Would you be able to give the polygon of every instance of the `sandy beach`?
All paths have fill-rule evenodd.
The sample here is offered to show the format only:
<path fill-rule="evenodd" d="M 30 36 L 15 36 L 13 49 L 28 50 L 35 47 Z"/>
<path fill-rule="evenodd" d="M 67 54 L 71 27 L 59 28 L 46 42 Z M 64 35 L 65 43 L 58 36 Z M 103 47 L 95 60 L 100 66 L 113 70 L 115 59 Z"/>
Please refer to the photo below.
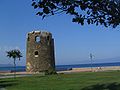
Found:
<path fill-rule="evenodd" d="M 82 72 L 96 72 L 107 71 L 116 70 L 120 70 L 120 66 L 107 66 L 105 67 L 94 67 L 90 68 L 92 67 L 86 68 L 72 68 L 72 70 L 64 71 L 58 71 L 58 73 L 69 73 Z"/>
<path fill-rule="evenodd" d="M 37 73 L 28 72 L 24 71 L 25 72 L 16 72 L 16 75 L 22 75 L 22 74 L 24 75 L 27 74 L 25 75 L 29 74 L 27 75 L 35 74 Z M 14 74 L 14 72 L 0 72 L 0 75 L 9 75 Z"/>
<path fill-rule="evenodd" d="M 94 67 L 90 68 L 92 67 L 84 68 L 72 68 L 71 70 L 61 71 L 57 71 L 57 73 L 71 73 L 84 72 L 96 72 L 109 71 L 116 70 L 120 70 L 120 66 L 107 66 L 105 67 Z M 36 74 L 38 73 L 26 72 L 16 72 L 17 75 L 29 75 Z M 0 72 L 0 75 L 10 75 L 14 74 L 14 72 Z"/>

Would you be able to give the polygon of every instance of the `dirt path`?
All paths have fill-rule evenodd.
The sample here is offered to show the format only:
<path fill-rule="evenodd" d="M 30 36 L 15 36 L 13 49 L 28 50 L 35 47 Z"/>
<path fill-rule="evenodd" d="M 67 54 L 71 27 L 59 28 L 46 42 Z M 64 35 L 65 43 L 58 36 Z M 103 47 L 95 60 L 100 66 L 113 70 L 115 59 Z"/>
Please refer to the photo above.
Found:
<path fill-rule="evenodd" d="M 0 88 L 0 90 L 6 90 L 8 89 L 2 88 Z"/>

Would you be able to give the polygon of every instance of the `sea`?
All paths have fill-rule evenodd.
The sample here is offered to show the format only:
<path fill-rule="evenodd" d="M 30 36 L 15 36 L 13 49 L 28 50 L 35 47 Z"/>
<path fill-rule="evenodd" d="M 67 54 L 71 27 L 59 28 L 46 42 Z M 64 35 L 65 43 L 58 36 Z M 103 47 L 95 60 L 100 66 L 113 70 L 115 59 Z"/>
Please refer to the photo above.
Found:
<path fill-rule="evenodd" d="M 120 62 L 114 62 L 112 63 L 100 63 L 86 64 L 78 64 L 64 65 L 56 65 L 56 70 L 58 71 L 62 71 L 69 70 L 73 68 L 82 68 L 95 67 L 100 67 L 113 66 L 120 66 Z M 0 67 L 0 72 L 3 71 L 14 71 L 14 67 L 12 66 L 2 66 L 4 67 Z M 16 69 L 17 72 L 25 71 L 26 70 L 26 66 L 17 66 Z"/>

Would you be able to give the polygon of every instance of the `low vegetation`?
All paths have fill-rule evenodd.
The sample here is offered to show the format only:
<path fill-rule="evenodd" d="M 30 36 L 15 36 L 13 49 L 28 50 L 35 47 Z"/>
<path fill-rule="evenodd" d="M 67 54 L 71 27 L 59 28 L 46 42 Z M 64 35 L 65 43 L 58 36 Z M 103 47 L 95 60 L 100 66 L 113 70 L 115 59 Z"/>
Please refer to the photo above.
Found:
<path fill-rule="evenodd" d="M 5 88 L 7 90 L 120 90 L 120 71 L 110 71 L 108 72 L 84 72 L 80 73 L 66 74 L 50 75 L 42 76 L 38 75 L 23 77 L 16 78 L 12 78 L 6 79 L 8 78 L 2 79 L 0 79 L 0 88 Z"/>

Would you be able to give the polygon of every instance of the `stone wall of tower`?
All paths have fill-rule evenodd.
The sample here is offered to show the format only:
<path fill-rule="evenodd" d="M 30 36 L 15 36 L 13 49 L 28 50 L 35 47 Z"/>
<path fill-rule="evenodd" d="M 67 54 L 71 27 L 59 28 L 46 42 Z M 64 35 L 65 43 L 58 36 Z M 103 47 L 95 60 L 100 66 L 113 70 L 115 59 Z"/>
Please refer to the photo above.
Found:
<path fill-rule="evenodd" d="M 26 58 L 26 71 L 31 72 L 42 72 L 48 70 L 48 71 L 52 69 L 55 70 L 55 63 L 54 48 L 54 39 L 52 38 L 52 34 L 49 32 L 44 32 L 36 31 L 32 31 L 34 32 L 29 32 L 27 36 L 27 43 Z"/>

